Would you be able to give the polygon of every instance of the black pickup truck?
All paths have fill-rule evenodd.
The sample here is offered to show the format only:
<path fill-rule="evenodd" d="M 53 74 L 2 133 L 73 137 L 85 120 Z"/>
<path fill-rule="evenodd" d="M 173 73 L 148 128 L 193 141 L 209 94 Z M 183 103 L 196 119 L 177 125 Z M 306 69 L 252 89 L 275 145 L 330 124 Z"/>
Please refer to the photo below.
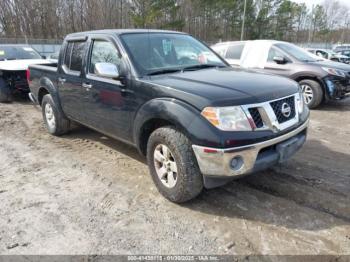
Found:
<path fill-rule="evenodd" d="M 77 122 L 107 135 L 135 146 L 147 159 L 151 175 L 158 189 L 165 197 L 174 202 L 182 202 L 192 199 L 202 191 L 203 187 L 210 188 L 220 186 L 235 178 L 270 167 L 275 164 L 283 162 L 293 155 L 305 142 L 309 115 L 309 111 L 304 104 L 300 88 L 296 82 L 280 77 L 232 68 L 203 43 L 184 33 L 156 30 L 104 30 L 91 32 L 75 33 L 67 36 L 60 52 L 58 64 L 29 66 L 30 96 L 33 101 L 41 106 L 44 120 L 48 131 L 54 135 L 62 135 L 69 131 L 72 122 Z"/>

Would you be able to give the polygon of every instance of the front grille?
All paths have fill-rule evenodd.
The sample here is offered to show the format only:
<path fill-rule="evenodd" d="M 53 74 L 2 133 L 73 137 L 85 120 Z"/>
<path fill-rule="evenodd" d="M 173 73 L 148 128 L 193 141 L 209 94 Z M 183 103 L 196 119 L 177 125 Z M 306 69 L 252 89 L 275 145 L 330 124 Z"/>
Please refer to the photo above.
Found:
<path fill-rule="evenodd" d="M 293 95 L 292 97 L 290 97 L 275 101 L 270 103 L 271 106 L 276 116 L 278 121 L 280 124 L 288 121 L 294 118 L 296 114 L 295 109 L 295 99 Z M 283 109 L 282 107 L 285 103 L 288 105 L 289 105 L 291 111 L 289 116 L 284 115 L 283 113 Z"/>
<path fill-rule="evenodd" d="M 257 128 L 262 128 L 264 124 L 261 116 L 259 110 L 258 112 L 258 108 L 249 108 L 249 112 Z"/>

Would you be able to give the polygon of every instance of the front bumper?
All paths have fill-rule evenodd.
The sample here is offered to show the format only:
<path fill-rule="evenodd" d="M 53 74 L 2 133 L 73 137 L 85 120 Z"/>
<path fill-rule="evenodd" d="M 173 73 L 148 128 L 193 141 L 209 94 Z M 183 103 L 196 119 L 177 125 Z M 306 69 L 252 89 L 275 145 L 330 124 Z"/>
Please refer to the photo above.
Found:
<path fill-rule="evenodd" d="M 330 99 L 340 99 L 345 97 L 350 94 L 350 78 L 342 78 L 333 76 L 331 77 L 326 77 L 323 79 L 324 81 L 327 93 L 327 98 Z"/>
<path fill-rule="evenodd" d="M 233 178 L 265 169 L 275 164 L 283 162 L 289 158 L 302 147 L 306 139 L 306 132 L 309 120 L 308 120 L 302 124 L 302 125 L 288 133 L 273 139 L 255 144 L 245 146 L 226 149 L 217 149 L 194 145 L 192 146 L 201 172 L 204 176 Z"/>

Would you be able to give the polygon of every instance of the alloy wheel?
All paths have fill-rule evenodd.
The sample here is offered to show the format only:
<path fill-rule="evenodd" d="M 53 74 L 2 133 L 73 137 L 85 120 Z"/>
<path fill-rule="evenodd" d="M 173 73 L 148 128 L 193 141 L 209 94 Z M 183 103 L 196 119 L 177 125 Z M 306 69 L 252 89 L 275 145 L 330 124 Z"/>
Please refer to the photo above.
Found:
<path fill-rule="evenodd" d="M 305 103 L 308 105 L 311 103 L 314 97 L 313 91 L 311 87 L 308 85 L 305 84 L 301 85 L 302 90 Z"/>
<path fill-rule="evenodd" d="M 177 180 L 177 165 L 174 157 L 172 153 L 169 148 L 165 145 L 164 144 L 161 144 L 157 145 L 154 151 L 154 163 L 156 172 L 162 184 L 168 188 L 172 188 L 176 186 Z"/>

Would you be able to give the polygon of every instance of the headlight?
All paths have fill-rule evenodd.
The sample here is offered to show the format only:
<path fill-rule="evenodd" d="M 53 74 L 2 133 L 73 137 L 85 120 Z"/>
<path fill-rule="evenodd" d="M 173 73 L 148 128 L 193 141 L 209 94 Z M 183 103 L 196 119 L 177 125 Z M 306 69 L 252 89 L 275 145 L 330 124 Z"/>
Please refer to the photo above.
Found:
<path fill-rule="evenodd" d="M 299 88 L 299 95 L 297 97 L 297 101 L 298 113 L 301 114 L 302 114 L 302 113 L 304 109 L 305 104 L 304 99 L 304 95 L 302 90 L 300 86 Z"/>
<path fill-rule="evenodd" d="M 246 115 L 240 106 L 233 106 L 231 107 L 205 107 L 201 113 L 202 117 L 203 116 L 212 124 L 219 129 L 225 131 L 252 131 L 252 128 L 250 124 Z"/>
<path fill-rule="evenodd" d="M 347 76 L 347 72 L 342 70 L 331 68 L 322 67 L 322 69 L 328 73 L 328 74 L 337 76 L 345 78 Z"/>

